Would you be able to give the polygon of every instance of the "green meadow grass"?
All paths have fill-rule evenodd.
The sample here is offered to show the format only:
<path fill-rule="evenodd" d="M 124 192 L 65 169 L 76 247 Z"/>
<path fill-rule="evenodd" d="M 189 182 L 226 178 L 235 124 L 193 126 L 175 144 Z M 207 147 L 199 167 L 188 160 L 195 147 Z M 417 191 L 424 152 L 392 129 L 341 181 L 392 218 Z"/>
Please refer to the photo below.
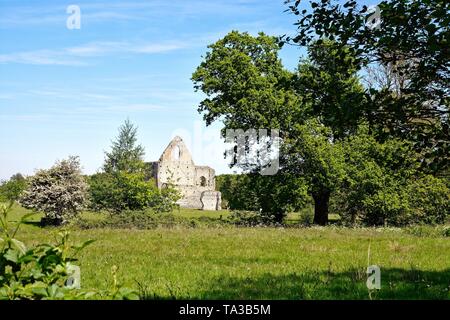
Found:
<path fill-rule="evenodd" d="M 450 238 L 431 231 L 434 227 L 428 227 L 417 236 L 404 229 L 346 228 L 336 227 L 284 228 L 248 228 L 228 226 L 210 226 L 159 228 L 147 230 L 121 229 L 94 229 L 82 230 L 74 226 L 62 228 L 42 228 L 38 226 L 40 216 L 36 215 L 19 230 L 17 237 L 28 245 L 52 241 L 61 229 L 70 229 L 71 237 L 74 242 L 95 239 L 94 243 L 82 251 L 78 258 L 82 273 L 82 286 L 86 288 L 107 288 L 112 282 L 111 267 L 118 266 L 118 280 L 122 285 L 134 288 L 142 287 L 148 299 L 450 299 Z M 366 284 L 366 269 L 369 264 L 381 267 L 381 290 L 369 293 Z M 227 217 L 228 211 L 212 212 L 182 209 L 173 213 L 188 218 L 212 217 L 218 219 Z M 107 215 L 85 212 L 82 217 L 89 220 L 108 219 Z M 10 220 L 16 220 L 28 211 L 16 206 Z M 296 220 L 293 213 L 289 219 Z"/>

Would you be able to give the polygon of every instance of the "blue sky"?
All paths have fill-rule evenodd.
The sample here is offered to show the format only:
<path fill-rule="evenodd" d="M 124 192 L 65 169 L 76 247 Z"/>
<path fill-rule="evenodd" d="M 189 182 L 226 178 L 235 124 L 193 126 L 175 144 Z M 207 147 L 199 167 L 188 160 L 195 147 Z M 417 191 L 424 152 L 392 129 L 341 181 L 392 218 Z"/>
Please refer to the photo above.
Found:
<path fill-rule="evenodd" d="M 210 165 L 220 173 L 228 171 L 221 152 L 218 132 L 220 124 L 206 129 L 196 109 L 203 94 L 194 92 L 190 77 L 210 44 L 234 29 L 255 34 L 260 30 L 272 35 L 293 34 L 295 16 L 283 11 L 287 8 L 283 0 L 136 0 L 126 1 L 108 0 L 80 1 L 40 0 L 26 1 L 0 0 L 0 179 L 5 179 L 18 172 L 30 175 L 38 168 L 47 168 L 57 160 L 72 155 L 79 155 L 85 173 L 93 173 L 101 167 L 105 150 L 109 148 L 111 139 L 116 136 L 118 126 L 127 118 L 139 126 L 139 140 L 146 150 L 146 161 L 156 160 L 175 133 L 185 138 L 197 164 Z M 72 3 L 81 8 L 81 30 L 70 30 L 66 28 L 67 8 Z M 284 47 L 280 54 L 286 67 L 294 69 L 302 52 L 297 47 Z"/>

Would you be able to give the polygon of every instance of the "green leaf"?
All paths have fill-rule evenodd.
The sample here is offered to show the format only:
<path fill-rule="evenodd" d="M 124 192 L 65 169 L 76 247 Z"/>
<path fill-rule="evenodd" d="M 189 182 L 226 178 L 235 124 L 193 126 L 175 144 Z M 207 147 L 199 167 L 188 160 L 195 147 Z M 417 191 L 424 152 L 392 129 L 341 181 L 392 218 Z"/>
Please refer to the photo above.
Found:
<path fill-rule="evenodd" d="M 21 255 L 25 255 L 26 251 L 27 251 L 26 247 L 24 243 L 16 239 L 12 239 L 11 242 L 13 246 L 14 247 L 20 251 Z"/>
<path fill-rule="evenodd" d="M 74 248 L 77 252 L 83 249 L 87 246 L 91 244 L 97 240 L 88 240 L 79 245 L 73 246 L 72 245 L 73 250 Z"/>
<path fill-rule="evenodd" d="M 5 253 L 3 257 L 8 261 L 10 261 L 16 263 L 17 263 L 18 259 L 18 253 L 17 251 L 12 249 L 8 249 L 6 253 Z"/>
<path fill-rule="evenodd" d="M 33 294 L 38 296 L 41 297 L 48 297 L 48 293 L 45 287 L 34 287 L 36 288 L 32 288 L 31 290 Z"/>

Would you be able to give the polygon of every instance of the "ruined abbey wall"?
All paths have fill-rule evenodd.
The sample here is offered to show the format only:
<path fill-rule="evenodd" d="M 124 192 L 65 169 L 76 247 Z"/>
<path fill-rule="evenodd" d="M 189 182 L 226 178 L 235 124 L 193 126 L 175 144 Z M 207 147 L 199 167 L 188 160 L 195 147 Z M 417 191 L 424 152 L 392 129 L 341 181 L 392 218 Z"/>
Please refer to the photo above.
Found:
<path fill-rule="evenodd" d="M 207 210 L 221 210 L 221 199 L 220 192 L 215 191 L 215 170 L 207 166 L 196 166 L 193 161 L 189 151 L 183 141 L 180 137 L 175 137 L 169 144 L 158 161 L 152 163 L 153 174 L 159 189 L 163 188 L 168 184 L 172 184 L 181 192 L 182 198 L 177 203 L 182 207 Z"/>

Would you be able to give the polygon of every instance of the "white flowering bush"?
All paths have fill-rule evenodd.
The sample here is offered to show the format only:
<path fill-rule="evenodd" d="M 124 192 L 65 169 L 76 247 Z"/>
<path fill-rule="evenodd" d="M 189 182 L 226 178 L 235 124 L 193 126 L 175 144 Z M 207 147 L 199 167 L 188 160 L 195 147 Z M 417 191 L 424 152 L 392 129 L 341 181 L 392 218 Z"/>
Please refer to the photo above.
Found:
<path fill-rule="evenodd" d="M 41 222 L 44 225 L 61 225 L 76 215 L 84 208 L 87 197 L 87 184 L 81 173 L 80 165 L 78 157 L 69 157 L 69 159 L 58 162 L 51 168 L 47 170 L 40 170 L 30 179 L 28 187 L 19 201 L 22 206 L 28 209 L 44 212 L 45 216 Z"/>

